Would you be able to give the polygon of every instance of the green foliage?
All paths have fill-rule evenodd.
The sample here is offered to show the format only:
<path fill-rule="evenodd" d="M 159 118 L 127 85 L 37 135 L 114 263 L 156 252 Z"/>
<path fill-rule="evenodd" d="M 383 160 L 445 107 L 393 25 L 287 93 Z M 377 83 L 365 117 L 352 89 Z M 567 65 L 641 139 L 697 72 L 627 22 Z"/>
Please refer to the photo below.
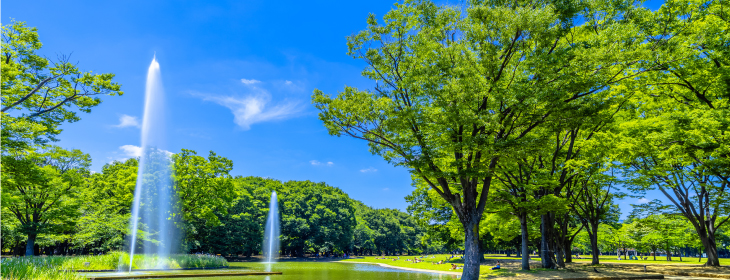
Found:
<path fill-rule="evenodd" d="M 197 233 L 193 236 L 197 246 L 192 247 L 193 252 L 207 252 L 224 255 L 241 254 L 249 256 L 260 251 L 264 230 L 263 226 L 265 222 L 267 205 L 260 199 L 264 197 L 255 196 L 258 187 L 263 186 L 255 184 L 274 181 L 255 177 L 239 178 L 232 181 L 236 192 L 236 197 L 226 215 L 218 213 L 220 224 L 213 226 L 208 225 L 203 222 L 194 222 Z"/>
<path fill-rule="evenodd" d="M 195 151 L 184 149 L 179 153 L 172 155 L 174 188 L 179 197 L 179 204 L 176 212 L 181 214 L 185 220 L 204 219 L 208 225 L 215 225 L 221 223 L 215 213 L 227 214 L 228 205 L 233 201 L 235 194 L 229 173 L 233 166 L 232 161 L 211 151 L 207 159 L 197 155 Z"/>
<path fill-rule="evenodd" d="M 2 174 L 2 199 L 3 211 L 11 212 L 19 224 L 18 230 L 28 236 L 29 249 L 25 253 L 32 255 L 32 247 L 36 237 L 40 234 L 64 231 L 73 226 L 78 216 L 78 203 L 77 198 L 86 178 L 89 174 L 90 157 L 78 150 L 67 151 L 55 146 L 45 150 L 23 154 L 3 155 Z"/>
<path fill-rule="evenodd" d="M 641 19 L 642 28 L 651 42 L 653 58 L 646 61 L 645 69 L 651 69 L 643 77 L 614 90 L 622 92 L 637 92 L 629 110 L 623 112 L 620 133 L 615 141 L 621 143 L 616 151 L 616 160 L 622 163 L 632 191 L 642 195 L 649 190 L 659 189 L 671 202 L 671 206 L 691 223 L 702 241 L 709 257 L 708 265 L 718 266 L 717 253 L 713 240 L 716 230 L 728 221 L 727 216 L 730 211 L 728 171 L 730 167 L 730 148 L 727 136 L 730 118 L 727 99 L 730 93 L 730 63 L 728 50 L 730 45 L 728 0 L 715 1 L 667 1 L 656 13 L 647 13 Z"/>
<path fill-rule="evenodd" d="M 339 188 L 331 187 L 323 183 L 315 183 L 308 181 L 290 181 L 281 185 L 281 189 L 278 190 L 281 219 L 282 248 L 287 248 L 295 250 L 297 254 L 303 254 L 305 249 L 311 249 L 315 252 L 327 252 L 342 251 L 349 248 L 353 233 L 356 226 L 355 209 L 352 200 L 343 192 Z"/>
<path fill-rule="evenodd" d="M 77 66 L 69 62 L 69 57 L 61 56 L 56 62 L 35 53 L 42 47 L 36 28 L 27 26 L 24 22 L 13 21 L 2 27 L 2 85 L 2 151 L 32 149 L 33 144 L 42 144 L 57 140 L 56 136 L 61 132 L 59 125 L 65 122 L 74 122 L 79 120 L 76 110 L 89 113 L 91 108 L 101 103 L 100 95 L 123 95 L 119 84 L 112 81 L 114 73 L 96 74 L 80 71 Z"/>
<path fill-rule="evenodd" d="M 72 238 L 72 242 L 76 248 L 83 248 L 89 250 L 106 252 L 112 250 L 120 250 L 124 246 L 125 238 L 129 231 L 129 221 L 131 217 L 131 208 L 137 176 L 138 161 L 134 159 L 129 159 L 124 162 L 115 161 L 102 167 L 101 172 L 92 174 L 89 180 L 88 188 L 83 191 L 80 200 L 81 205 L 80 210 L 82 214 L 76 225 L 76 231 Z"/>
<path fill-rule="evenodd" d="M 377 83 L 372 91 L 347 86 L 334 97 L 316 89 L 311 100 L 320 111 L 319 118 L 332 135 L 344 135 L 367 141 L 370 151 L 395 165 L 406 167 L 451 206 L 463 228 L 466 253 L 469 257 L 464 276 L 470 280 L 478 275 L 478 228 L 498 172 L 515 173 L 528 169 L 533 176 L 515 184 L 506 183 L 515 177 L 503 176 L 501 181 L 508 187 L 519 188 L 513 194 L 500 197 L 499 204 L 513 203 L 513 210 L 523 218 L 529 210 L 541 209 L 546 216 L 565 213 L 567 209 L 559 191 L 565 182 L 557 179 L 566 175 L 555 165 L 555 157 L 544 157 L 545 138 L 564 132 L 563 120 L 577 121 L 619 103 L 601 101 L 626 98 L 604 89 L 623 80 L 634 78 L 635 63 L 647 53 L 638 26 L 634 24 L 636 7 L 626 2 L 617 3 L 568 1 L 518 1 L 511 3 L 488 1 L 470 1 L 463 7 L 438 6 L 431 1 L 405 1 L 386 14 L 381 22 L 370 14 L 367 29 L 348 38 L 348 54 L 368 64 L 361 74 Z"/>

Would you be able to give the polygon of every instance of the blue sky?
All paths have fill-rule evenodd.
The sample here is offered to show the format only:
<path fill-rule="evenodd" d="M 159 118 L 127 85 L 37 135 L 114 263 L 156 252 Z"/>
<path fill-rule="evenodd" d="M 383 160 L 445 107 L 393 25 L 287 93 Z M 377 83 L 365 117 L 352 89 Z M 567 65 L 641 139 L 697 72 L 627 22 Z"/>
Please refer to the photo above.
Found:
<path fill-rule="evenodd" d="M 359 75 L 365 64 L 346 55 L 346 37 L 365 28 L 367 15 L 373 13 L 380 17 L 393 7 L 393 1 L 64 1 L 31 1 L 9 0 L 2 3 L 3 25 L 13 18 L 38 28 L 43 47 L 42 53 L 50 57 L 69 53 L 83 71 L 114 73 L 125 94 L 121 97 L 109 97 L 89 114 L 83 114 L 80 122 L 64 125 L 58 146 L 83 150 L 94 158 L 92 170 L 99 171 L 105 163 L 134 156 L 139 144 L 146 72 L 154 54 L 160 63 L 167 102 L 167 150 L 192 149 L 205 156 L 211 150 L 232 160 L 234 164 L 233 175 L 272 177 L 281 180 L 300 180 L 323 181 L 342 189 L 352 197 L 374 207 L 406 208 L 404 197 L 412 191 L 408 170 L 394 167 L 368 151 L 365 142 L 349 138 L 330 136 L 317 118 L 317 111 L 309 102 L 314 87 L 333 94 L 345 85 L 367 88 L 374 84 Z M 646 6 L 656 8 L 661 1 L 651 1 Z M 635 203 L 634 199 L 621 204 Z"/>

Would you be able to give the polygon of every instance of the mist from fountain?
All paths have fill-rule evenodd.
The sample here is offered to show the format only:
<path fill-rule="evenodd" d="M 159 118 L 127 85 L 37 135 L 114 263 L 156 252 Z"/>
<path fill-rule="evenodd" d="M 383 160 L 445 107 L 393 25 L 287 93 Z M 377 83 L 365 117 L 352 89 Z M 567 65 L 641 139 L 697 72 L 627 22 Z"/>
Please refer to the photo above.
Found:
<path fill-rule="evenodd" d="M 278 206 L 277 195 L 275 191 L 273 191 L 271 196 L 269 208 L 269 212 L 265 227 L 264 241 L 263 246 L 263 253 L 265 260 L 265 262 L 270 263 L 275 262 L 278 256 L 280 243 L 279 239 L 280 231 L 280 224 Z"/>
<path fill-rule="evenodd" d="M 152 265 L 158 268 L 167 268 L 167 260 L 175 245 L 176 229 L 171 219 L 172 207 L 175 200 L 170 178 L 170 153 L 163 150 L 165 141 L 164 108 L 164 95 L 159 64 L 154 57 L 148 70 L 145 92 L 145 103 L 141 134 L 141 153 L 138 165 L 138 173 L 132 209 L 129 271 L 131 271 L 135 253 L 157 254 L 157 263 Z M 138 236 L 139 232 L 145 233 L 142 237 Z"/>

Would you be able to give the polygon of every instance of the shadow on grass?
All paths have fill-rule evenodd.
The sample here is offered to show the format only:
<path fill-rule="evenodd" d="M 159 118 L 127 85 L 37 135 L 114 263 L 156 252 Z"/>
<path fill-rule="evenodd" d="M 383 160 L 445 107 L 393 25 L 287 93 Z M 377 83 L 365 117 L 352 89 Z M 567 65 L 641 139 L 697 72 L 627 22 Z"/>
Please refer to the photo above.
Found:
<path fill-rule="evenodd" d="M 500 269 L 498 270 L 488 270 L 480 275 L 480 278 L 491 278 L 504 277 L 508 277 L 517 276 L 518 274 L 514 271 L 506 269 Z"/>

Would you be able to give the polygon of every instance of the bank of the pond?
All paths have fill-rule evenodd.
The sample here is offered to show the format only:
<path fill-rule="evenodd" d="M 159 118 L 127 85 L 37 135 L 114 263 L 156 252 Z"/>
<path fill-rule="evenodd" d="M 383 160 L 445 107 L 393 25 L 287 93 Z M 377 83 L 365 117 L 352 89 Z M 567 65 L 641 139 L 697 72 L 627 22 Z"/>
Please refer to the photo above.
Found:
<path fill-rule="evenodd" d="M 315 262 L 311 261 L 301 262 L 288 261 L 275 263 L 231 262 L 228 269 L 213 271 L 169 271 L 161 273 L 153 272 L 142 272 L 137 275 L 161 275 L 158 277 L 165 277 L 164 273 L 170 276 L 163 279 L 193 280 L 198 280 L 207 275 L 235 272 L 243 273 L 246 271 L 257 272 L 270 271 L 283 273 L 280 275 L 258 275 L 254 273 L 244 276 L 236 275 L 224 276 L 226 275 L 216 276 L 216 280 L 316 280 L 339 279 L 378 280 L 431 280 L 456 279 L 459 275 L 447 275 L 427 272 L 407 271 L 400 269 L 389 268 L 371 264 L 346 263 L 338 262 Z M 102 279 L 114 275 L 106 273 L 84 273 L 85 277 Z M 188 277 L 189 278 L 176 278 L 179 277 Z"/>
<path fill-rule="evenodd" d="M 363 262 L 353 261 L 339 261 L 344 263 L 361 264 L 365 264 L 378 265 L 382 267 L 397 269 L 412 271 L 419 272 L 434 273 L 443 274 L 456 275 L 460 275 L 463 273 L 459 270 L 461 269 L 455 271 L 455 270 L 448 271 L 438 270 L 434 270 L 414 268 L 397 266 L 393 266 L 388 264 L 380 263 Z"/>
<path fill-rule="evenodd" d="M 428 272 L 453 275 L 461 275 L 463 267 L 463 259 L 458 255 L 450 255 L 441 254 L 437 255 L 417 256 L 366 256 L 342 260 L 338 262 L 347 263 L 358 263 L 379 265 L 396 269 L 400 269 L 413 271 Z M 480 274 L 484 276 L 495 277 L 510 275 L 514 275 L 515 273 L 506 269 L 500 270 L 491 270 L 493 264 L 480 266 Z M 452 268 L 454 264 L 459 268 L 455 270 Z M 415 257 L 422 261 L 414 262 Z"/>
<path fill-rule="evenodd" d="M 113 252 L 105 255 L 87 256 L 50 256 L 6 258 L 2 259 L 0 270 L 3 279 L 31 280 L 64 279 L 85 279 L 74 272 L 78 270 L 113 270 L 129 268 L 129 254 L 122 252 Z M 131 269 L 150 269 L 157 268 L 160 263 L 164 267 L 176 269 L 187 268 L 226 267 L 229 263 L 222 257 L 210 255 L 172 255 L 165 259 L 161 259 L 154 255 L 135 255 Z"/>

